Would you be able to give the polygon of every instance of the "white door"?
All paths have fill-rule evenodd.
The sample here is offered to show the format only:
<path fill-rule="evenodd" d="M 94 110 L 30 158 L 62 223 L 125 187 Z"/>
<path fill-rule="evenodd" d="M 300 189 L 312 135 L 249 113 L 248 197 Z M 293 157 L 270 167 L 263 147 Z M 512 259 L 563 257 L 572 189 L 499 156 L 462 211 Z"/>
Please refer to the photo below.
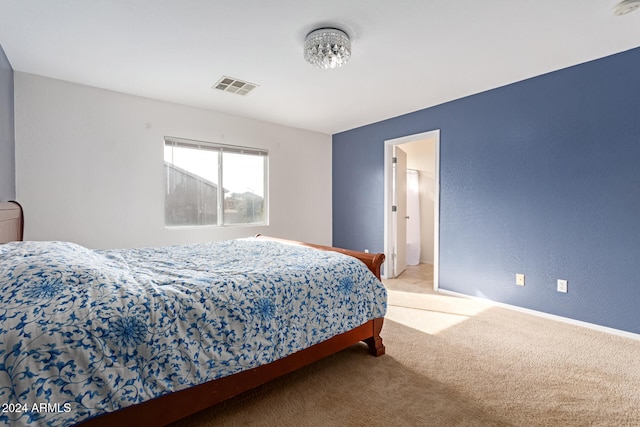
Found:
<path fill-rule="evenodd" d="M 406 247 L 407 203 L 406 199 L 407 191 L 407 154 L 399 147 L 394 145 L 393 164 L 393 179 L 394 183 L 393 188 L 393 200 L 392 215 L 395 232 L 394 233 L 393 274 L 393 278 L 399 276 L 406 268 Z"/>

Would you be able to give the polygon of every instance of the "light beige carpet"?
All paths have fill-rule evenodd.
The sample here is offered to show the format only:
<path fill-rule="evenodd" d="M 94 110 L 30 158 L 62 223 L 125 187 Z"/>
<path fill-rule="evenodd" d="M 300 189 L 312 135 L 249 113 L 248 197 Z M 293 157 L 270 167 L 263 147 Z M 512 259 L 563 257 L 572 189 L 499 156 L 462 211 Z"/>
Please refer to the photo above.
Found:
<path fill-rule="evenodd" d="M 385 282 L 389 290 L 389 311 L 382 334 L 388 354 L 378 358 L 370 357 L 364 346 L 355 346 L 301 370 L 181 421 L 174 427 L 235 426 L 583 426 L 640 426 L 640 342 L 493 306 L 487 303 L 438 294 L 431 291 L 431 270 L 422 267 L 409 270 L 399 279 Z"/>

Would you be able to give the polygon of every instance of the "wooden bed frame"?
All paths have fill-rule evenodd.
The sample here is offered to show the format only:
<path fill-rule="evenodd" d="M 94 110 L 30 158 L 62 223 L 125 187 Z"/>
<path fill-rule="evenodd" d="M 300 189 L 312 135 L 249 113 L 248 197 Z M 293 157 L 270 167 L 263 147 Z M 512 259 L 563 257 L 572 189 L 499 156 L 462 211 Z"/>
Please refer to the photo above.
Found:
<path fill-rule="evenodd" d="M 23 216 L 21 206 L 16 202 L 0 202 L 0 243 L 4 243 L 12 241 L 21 241 L 23 237 Z"/>
<path fill-rule="evenodd" d="M 288 356 L 265 365 L 155 398 L 151 400 L 92 418 L 77 424 L 85 427 L 142 425 L 147 426 L 164 426 L 212 406 L 335 353 L 360 342 L 366 342 L 370 355 L 381 356 L 386 352 L 380 334 L 384 318 L 377 318 L 351 330 Z M 23 216 L 20 204 L 8 202 L 0 202 L 0 244 L 23 239 Z M 380 280 L 380 271 L 385 254 L 373 254 L 258 235 L 259 238 L 279 241 L 284 243 L 307 246 L 322 250 L 340 252 L 361 260 Z"/>

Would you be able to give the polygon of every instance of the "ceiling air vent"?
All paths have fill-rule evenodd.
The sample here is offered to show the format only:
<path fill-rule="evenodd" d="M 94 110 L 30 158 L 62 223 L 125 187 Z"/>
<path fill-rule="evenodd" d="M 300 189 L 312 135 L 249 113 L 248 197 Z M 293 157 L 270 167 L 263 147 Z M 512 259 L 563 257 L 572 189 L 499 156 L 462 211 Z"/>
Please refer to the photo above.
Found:
<path fill-rule="evenodd" d="M 227 92 L 229 92 L 244 96 L 246 95 L 258 86 L 257 84 L 250 83 L 229 77 L 224 76 L 212 87 L 215 89 Z"/>

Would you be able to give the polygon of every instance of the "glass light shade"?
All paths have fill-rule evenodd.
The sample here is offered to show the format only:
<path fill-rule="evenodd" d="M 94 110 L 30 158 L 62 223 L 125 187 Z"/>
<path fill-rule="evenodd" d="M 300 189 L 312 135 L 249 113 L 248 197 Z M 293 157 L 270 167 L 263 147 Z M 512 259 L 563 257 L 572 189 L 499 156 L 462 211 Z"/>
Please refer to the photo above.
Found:
<path fill-rule="evenodd" d="M 305 40 L 304 47 L 304 57 L 307 62 L 319 68 L 336 68 L 341 66 L 347 62 L 351 55 L 351 47 L 349 38 L 347 34 L 340 30 L 332 28 L 324 28 L 315 30 L 308 34 Z"/>
<path fill-rule="evenodd" d="M 640 8 L 640 0 L 623 0 L 615 6 L 613 13 L 617 16 L 621 16 L 632 12 Z"/>

